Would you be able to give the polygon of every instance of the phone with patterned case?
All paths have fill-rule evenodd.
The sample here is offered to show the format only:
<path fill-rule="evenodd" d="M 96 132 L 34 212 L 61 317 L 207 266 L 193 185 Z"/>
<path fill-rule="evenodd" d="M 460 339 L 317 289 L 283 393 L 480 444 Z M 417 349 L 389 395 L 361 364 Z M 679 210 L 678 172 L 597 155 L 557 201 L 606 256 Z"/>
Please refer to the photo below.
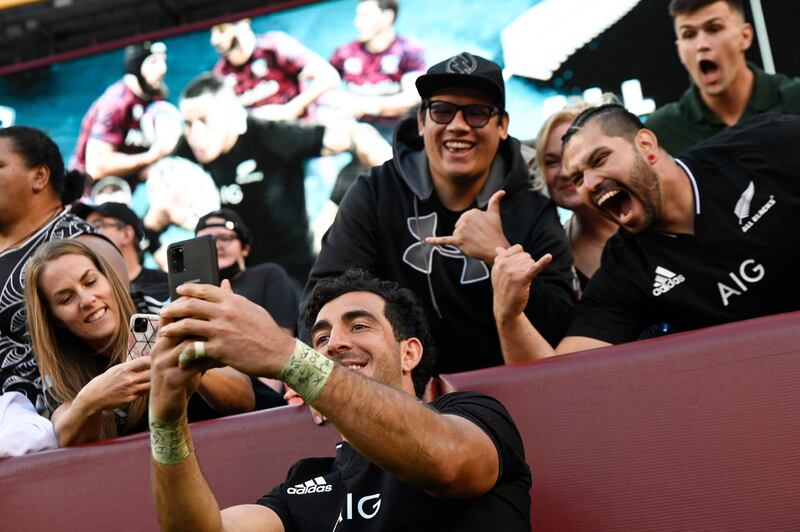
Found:
<path fill-rule="evenodd" d="M 131 316 L 129 324 L 128 360 L 132 360 L 139 357 L 149 355 L 150 351 L 156 340 L 156 336 L 159 324 L 159 316 L 152 314 L 142 314 L 138 313 Z"/>

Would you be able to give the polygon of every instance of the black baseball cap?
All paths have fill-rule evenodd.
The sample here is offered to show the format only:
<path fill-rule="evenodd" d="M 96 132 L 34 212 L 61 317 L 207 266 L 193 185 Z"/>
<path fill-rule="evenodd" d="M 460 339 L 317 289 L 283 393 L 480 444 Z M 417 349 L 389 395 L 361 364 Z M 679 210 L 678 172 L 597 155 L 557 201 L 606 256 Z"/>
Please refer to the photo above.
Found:
<path fill-rule="evenodd" d="M 125 224 L 133 227 L 137 241 L 141 241 L 144 236 L 144 231 L 141 220 L 138 217 L 128 206 L 122 203 L 112 202 L 108 202 L 97 205 L 90 205 L 83 203 L 76 203 L 72 210 L 76 215 L 86 220 L 90 214 L 97 213 L 105 217 L 115 218 Z"/>
<path fill-rule="evenodd" d="M 195 235 L 201 230 L 208 227 L 222 227 L 235 232 L 243 245 L 251 245 L 251 232 L 237 212 L 230 209 L 224 208 L 218 210 L 212 211 L 204 215 L 199 219 L 195 229 Z M 222 218 L 224 222 L 209 223 L 209 218 Z"/>
<path fill-rule="evenodd" d="M 473 55 L 468 52 L 463 52 L 455 56 L 436 64 L 429 68 L 426 74 L 417 78 L 416 83 L 417 90 L 423 99 L 428 98 L 441 89 L 455 87 L 473 88 L 487 95 L 501 111 L 505 111 L 505 87 L 501 69 L 496 63 L 481 57 Z"/>

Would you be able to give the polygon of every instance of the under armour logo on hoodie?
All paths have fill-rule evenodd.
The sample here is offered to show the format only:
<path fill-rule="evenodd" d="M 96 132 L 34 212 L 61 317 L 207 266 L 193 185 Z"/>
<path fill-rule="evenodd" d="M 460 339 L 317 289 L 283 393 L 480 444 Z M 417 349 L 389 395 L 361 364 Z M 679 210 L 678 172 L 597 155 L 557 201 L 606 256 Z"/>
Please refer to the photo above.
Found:
<path fill-rule="evenodd" d="M 407 224 L 410 232 L 417 241 L 406 249 L 403 256 L 403 261 L 417 271 L 428 274 L 432 272 L 433 253 L 437 252 L 446 257 L 463 261 L 460 284 L 469 284 L 488 279 L 490 275 L 489 270 L 485 263 L 477 259 L 465 255 L 458 247 L 449 245 L 444 246 L 427 244 L 424 239 L 436 236 L 437 218 L 436 212 L 424 216 L 407 218 Z"/>

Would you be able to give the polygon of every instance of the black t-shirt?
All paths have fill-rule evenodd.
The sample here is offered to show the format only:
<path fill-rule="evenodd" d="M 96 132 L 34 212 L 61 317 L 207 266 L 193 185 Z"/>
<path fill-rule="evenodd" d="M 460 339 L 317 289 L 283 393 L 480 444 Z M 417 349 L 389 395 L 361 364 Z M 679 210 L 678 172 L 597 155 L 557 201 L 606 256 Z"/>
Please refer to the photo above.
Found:
<path fill-rule="evenodd" d="M 248 117 L 246 132 L 240 136 L 231 150 L 210 163 L 202 165 L 218 186 L 222 205 L 233 209 L 240 214 L 253 233 L 253 248 L 248 263 L 277 262 L 301 285 L 305 283 L 314 259 L 305 201 L 304 178 L 304 163 L 307 158 L 319 156 L 323 146 L 324 127 L 291 122 L 262 121 Z M 183 137 L 176 148 L 175 155 L 197 162 L 186 141 Z"/>
<path fill-rule="evenodd" d="M 10 391 L 24 393 L 40 413 L 46 410 L 38 366 L 35 360 L 27 327 L 23 287 L 25 268 L 29 259 L 40 246 L 50 241 L 75 238 L 81 235 L 96 233 L 94 229 L 83 220 L 64 210 L 16 247 L 0 253 L 0 394 Z"/>
<path fill-rule="evenodd" d="M 633 235 L 622 230 L 607 242 L 600 269 L 593 277 L 576 309 L 576 316 L 567 335 L 591 337 L 614 343 L 634 340 L 648 325 L 665 322 L 671 331 L 682 331 L 771 314 L 800 309 L 800 290 L 795 280 L 800 257 L 798 242 L 800 231 L 800 152 L 796 146 L 800 138 L 800 117 L 765 114 L 747 120 L 685 152 L 679 160 L 694 188 L 695 206 L 694 235 L 651 232 Z"/>
<path fill-rule="evenodd" d="M 266 309 L 278 325 L 294 329 L 297 323 L 299 306 L 298 297 L 285 270 L 277 264 L 271 263 L 264 263 L 247 268 L 237 277 L 233 280 L 232 285 L 234 292 L 242 296 Z"/>
<path fill-rule="evenodd" d="M 338 444 L 336 458 L 312 458 L 299 461 L 290 470 L 286 480 L 257 502 L 270 508 L 281 518 L 286 532 L 303 532 L 363 530 L 378 531 L 497 531 L 510 532 L 530 530 L 530 471 L 525 461 L 523 443 L 510 415 L 498 401 L 485 395 L 468 392 L 456 392 L 439 398 L 430 405 L 440 412 L 464 417 L 479 426 L 493 441 L 497 449 L 500 466 L 498 481 L 490 492 L 473 499 L 439 499 L 409 485 L 371 463 L 346 443 Z"/>
<path fill-rule="evenodd" d="M 138 312 L 143 313 L 157 313 L 169 300 L 168 274 L 161 270 L 143 268 L 138 276 L 130 282 L 130 292 Z"/>
<path fill-rule="evenodd" d="M 246 268 L 231 284 L 234 292 L 263 307 L 280 326 L 295 329 L 298 317 L 298 297 L 285 270 L 275 263 L 264 263 L 255 266 Z M 255 400 L 255 410 L 261 410 L 286 405 L 282 395 L 260 381 L 255 377 L 251 377 Z"/>

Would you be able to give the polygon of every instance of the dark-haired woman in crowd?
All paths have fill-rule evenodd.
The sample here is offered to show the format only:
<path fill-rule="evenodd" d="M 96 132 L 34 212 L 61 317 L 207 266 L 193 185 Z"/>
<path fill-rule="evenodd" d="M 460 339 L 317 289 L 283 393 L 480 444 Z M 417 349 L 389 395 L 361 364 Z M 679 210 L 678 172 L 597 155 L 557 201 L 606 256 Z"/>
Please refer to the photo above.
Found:
<path fill-rule="evenodd" d="M 583 203 L 574 184 L 566 177 L 562 163 L 562 138 L 572 121 L 585 106 L 564 109 L 551 115 L 542 126 L 536 140 L 536 162 L 538 171 L 545 181 L 550 198 L 560 207 L 573 211 L 573 215 L 567 222 L 564 227 L 569 239 L 577 276 L 582 290 L 600 266 L 602 252 L 606 242 L 619 229 L 616 224 L 600 215 L 589 206 Z"/>
<path fill-rule="evenodd" d="M 0 394 L 16 392 L 24 395 L 41 413 L 45 409 L 40 376 L 30 345 L 24 311 L 23 273 L 26 263 L 39 246 L 49 241 L 61 239 L 79 239 L 113 262 L 114 266 L 124 272 L 124 263 L 119 253 L 110 242 L 93 234 L 94 230 L 82 220 L 70 213 L 68 206 L 82 194 L 86 175 L 74 171 L 66 172 L 62 158 L 56 145 L 47 135 L 38 129 L 21 126 L 0 129 L 0 291 L 2 298 L 0 305 Z"/>
<path fill-rule="evenodd" d="M 45 387 L 51 418 L 60 447 L 109 438 L 145 429 L 150 362 L 149 356 L 128 360 L 128 323 L 135 309 L 126 288 L 108 262 L 78 241 L 61 240 L 45 244 L 34 255 L 28 264 L 25 281 L 26 305 L 30 335 Z M 215 414 L 198 417 L 205 418 L 254 410 L 254 398 L 249 378 L 230 367 L 207 370 L 200 381 L 194 401 Z M 190 422 L 198 419 L 190 406 Z"/>

